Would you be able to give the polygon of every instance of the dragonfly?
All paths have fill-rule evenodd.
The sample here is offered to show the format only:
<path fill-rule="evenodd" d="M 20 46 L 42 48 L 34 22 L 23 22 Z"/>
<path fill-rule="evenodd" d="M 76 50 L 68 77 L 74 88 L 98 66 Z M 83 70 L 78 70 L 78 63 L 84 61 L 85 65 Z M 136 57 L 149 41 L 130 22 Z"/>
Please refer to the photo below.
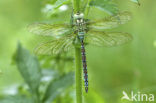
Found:
<path fill-rule="evenodd" d="M 73 17 L 72 21 L 74 21 L 70 24 L 57 24 L 39 23 L 35 23 L 28 26 L 29 31 L 34 34 L 45 36 L 47 36 L 55 38 L 54 40 L 43 43 L 36 47 L 35 52 L 36 54 L 40 54 L 49 55 L 59 54 L 63 52 L 67 52 L 74 48 L 74 45 L 78 39 L 80 43 L 80 45 L 82 58 L 83 70 L 84 75 L 85 91 L 88 92 L 88 79 L 87 64 L 86 59 L 85 44 L 86 44 L 103 47 L 107 47 L 116 46 L 127 43 L 128 42 L 132 40 L 132 36 L 128 33 L 122 32 L 106 32 L 107 29 L 110 29 L 118 27 L 120 25 L 127 23 L 131 18 L 131 13 L 124 11 L 112 16 L 111 16 L 97 20 L 90 21 L 90 20 L 84 18 L 84 14 L 79 12 L 74 14 Z"/>

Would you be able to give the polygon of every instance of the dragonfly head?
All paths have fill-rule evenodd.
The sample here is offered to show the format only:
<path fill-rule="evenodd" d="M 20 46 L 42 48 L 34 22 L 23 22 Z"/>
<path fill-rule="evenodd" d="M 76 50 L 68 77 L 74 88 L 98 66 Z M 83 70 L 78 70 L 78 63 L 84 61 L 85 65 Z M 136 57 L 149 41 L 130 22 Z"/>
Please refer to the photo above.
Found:
<path fill-rule="evenodd" d="M 74 16 L 75 19 L 80 19 L 84 18 L 84 14 L 82 13 L 78 13 L 74 14 Z"/>

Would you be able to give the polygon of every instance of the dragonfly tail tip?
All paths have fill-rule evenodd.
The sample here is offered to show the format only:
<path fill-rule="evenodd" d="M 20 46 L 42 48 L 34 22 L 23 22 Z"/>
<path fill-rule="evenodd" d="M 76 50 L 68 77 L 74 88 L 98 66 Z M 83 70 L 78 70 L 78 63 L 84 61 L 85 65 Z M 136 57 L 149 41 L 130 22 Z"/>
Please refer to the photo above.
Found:
<path fill-rule="evenodd" d="M 88 92 L 88 87 L 85 87 L 85 90 L 87 94 Z"/>

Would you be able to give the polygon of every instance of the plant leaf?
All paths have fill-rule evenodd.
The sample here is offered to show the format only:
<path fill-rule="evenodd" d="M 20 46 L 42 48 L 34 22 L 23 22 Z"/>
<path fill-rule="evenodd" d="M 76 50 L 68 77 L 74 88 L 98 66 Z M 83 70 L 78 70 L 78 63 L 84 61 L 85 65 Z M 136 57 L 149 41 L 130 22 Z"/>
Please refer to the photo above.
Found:
<path fill-rule="evenodd" d="M 18 69 L 20 72 L 25 81 L 28 85 L 33 93 L 37 92 L 40 82 L 41 74 L 41 72 L 37 58 L 29 53 L 26 49 L 22 48 L 21 44 L 18 44 L 18 47 L 16 55 L 16 62 Z"/>
<path fill-rule="evenodd" d="M 140 4 L 139 0 L 130 0 L 133 2 L 138 4 L 139 6 Z"/>
<path fill-rule="evenodd" d="M 102 46 L 110 47 L 112 46 L 116 46 L 127 43 L 128 42 L 132 40 L 132 36 L 131 35 L 127 33 L 117 32 L 106 32 L 94 31 L 90 31 L 86 34 L 88 34 L 88 36 L 86 36 L 86 38 L 85 42 L 91 44 L 91 45 Z"/>
<path fill-rule="evenodd" d="M 54 4 L 57 0 L 49 0 L 50 2 L 50 4 Z"/>
<path fill-rule="evenodd" d="M 93 0 L 90 2 L 90 6 L 93 6 L 100 9 L 105 11 L 107 13 L 112 15 L 118 13 L 118 9 L 117 5 L 113 2 L 111 1 L 113 0 Z"/>
<path fill-rule="evenodd" d="M 72 72 L 69 73 L 51 82 L 48 87 L 44 96 L 43 100 L 41 100 L 45 103 L 51 103 L 57 96 L 65 91 L 65 89 L 69 88 L 70 87 L 74 84 L 74 73 Z"/>
<path fill-rule="evenodd" d="M 58 8 L 63 5 L 69 2 L 71 0 L 57 0 L 54 5 L 55 10 L 57 8 Z"/>
<path fill-rule="evenodd" d="M 23 96 L 9 96 L 5 98 L 1 100 L 0 99 L 0 103 L 33 103 L 33 101 L 32 100 L 27 98 Z"/>

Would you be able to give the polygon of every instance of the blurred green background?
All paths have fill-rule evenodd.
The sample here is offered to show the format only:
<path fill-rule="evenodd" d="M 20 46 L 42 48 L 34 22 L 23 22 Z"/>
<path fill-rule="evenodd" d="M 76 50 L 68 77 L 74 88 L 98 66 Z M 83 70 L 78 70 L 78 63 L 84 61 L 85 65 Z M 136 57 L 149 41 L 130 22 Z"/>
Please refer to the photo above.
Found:
<path fill-rule="evenodd" d="M 121 46 L 109 48 L 102 48 L 90 46 L 86 47 L 87 55 L 88 67 L 90 88 L 93 88 L 96 93 L 98 93 L 97 98 L 101 98 L 107 103 L 121 103 L 122 91 L 127 91 L 129 94 L 132 90 L 135 91 L 139 91 L 143 93 L 148 93 L 156 95 L 156 48 L 156 11 L 156 1 L 152 0 L 141 0 L 141 6 L 137 6 L 137 5 L 127 0 L 118 0 L 117 3 L 121 11 L 129 11 L 133 13 L 133 17 L 131 21 L 125 25 L 123 25 L 116 29 L 113 30 L 127 32 L 133 35 L 133 41 L 127 44 Z M 19 40 L 25 48 L 32 52 L 35 47 L 39 42 L 38 37 L 34 36 L 25 29 L 27 25 L 37 21 L 54 21 L 45 17 L 42 12 L 45 2 L 38 0 L 0 0 L 0 94 L 9 93 L 15 93 L 12 89 L 9 92 L 4 90 L 12 88 L 18 84 L 23 83 L 23 80 L 20 75 L 15 65 L 12 65 L 12 57 L 17 47 L 16 47 Z M 64 15 L 64 17 L 59 16 L 55 21 L 62 22 L 69 22 L 70 12 L 66 12 L 59 15 Z M 98 18 L 106 16 L 101 10 L 93 16 L 92 11 L 97 11 L 91 8 L 90 14 L 90 18 Z"/>

